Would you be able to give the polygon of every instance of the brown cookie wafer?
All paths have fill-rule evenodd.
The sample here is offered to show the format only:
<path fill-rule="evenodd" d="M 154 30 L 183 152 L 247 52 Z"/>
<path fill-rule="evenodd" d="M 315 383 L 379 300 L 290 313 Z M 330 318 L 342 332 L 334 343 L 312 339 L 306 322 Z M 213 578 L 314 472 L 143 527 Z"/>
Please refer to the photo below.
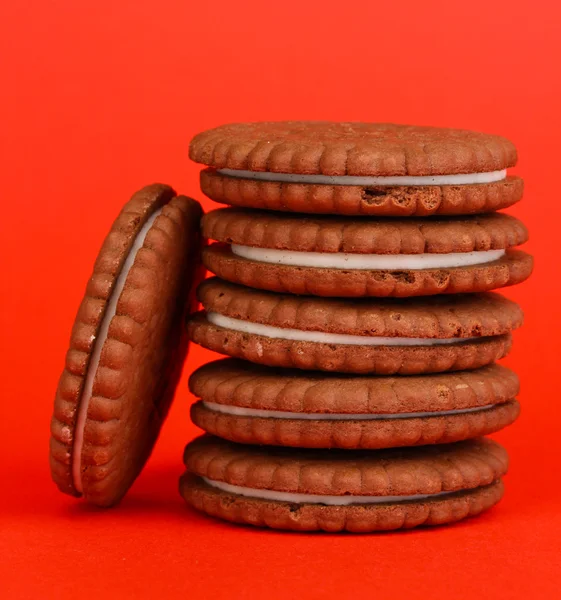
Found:
<path fill-rule="evenodd" d="M 204 249 L 203 260 L 207 268 L 224 279 L 249 286 L 273 291 L 338 297 L 385 296 L 400 297 L 485 291 L 522 282 L 531 274 L 533 264 L 532 257 L 513 248 L 528 240 L 528 232 L 524 225 L 512 216 L 501 214 L 466 217 L 445 217 L 430 219 L 379 219 L 320 216 L 289 216 L 279 213 L 238 209 L 220 209 L 208 213 L 203 219 L 203 236 L 222 243 Z"/>
<path fill-rule="evenodd" d="M 506 169 L 516 164 L 516 149 L 512 143 L 499 136 L 461 130 L 378 123 L 282 122 L 228 124 L 200 133 L 190 143 L 190 158 L 211 168 L 201 173 L 202 191 L 216 201 L 239 206 L 296 212 L 386 216 L 425 216 L 433 214 L 470 214 L 493 211 L 512 205 L 522 197 L 523 183 L 519 177 L 506 177 Z"/>
<path fill-rule="evenodd" d="M 508 208 L 522 199 L 525 182 L 518 176 L 509 176 L 499 181 L 484 184 L 406 186 L 314 184 L 256 180 L 229 176 L 210 168 L 201 170 L 200 183 L 202 192 L 211 199 L 219 203 L 248 208 L 304 213 L 372 216 L 381 217 L 424 217 L 432 215 L 463 215 L 485 213 Z"/>
<path fill-rule="evenodd" d="M 516 149 L 510 141 L 499 136 L 463 130 L 382 123 L 346 123 L 311 121 L 289 121 L 283 122 L 239 123 L 224 125 L 198 134 L 190 143 L 190 159 L 218 169 L 247 170 L 257 172 L 316 174 L 335 176 L 426 176 L 490 172 L 514 166 L 517 160 Z"/>
<path fill-rule="evenodd" d="M 521 310 L 515 303 L 495 293 L 489 293 L 409 299 L 328 299 L 278 294 L 251 289 L 216 279 L 208 279 L 199 286 L 198 295 L 206 312 L 198 313 L 189 323 L 189 335 L 192 340 L 212 350 L 234 357 L 272 366 L 366 374 L 414 374 L 469 369 L 488 364 L 508 353 L 511 342 L 510 332 L 521 325 L 523 317 Z"/>
<path fill-rule="evenodd" d="M 203 436 L 186 446 L 184 457 L 187 473 L 180 479 L 180 493 L 189 505 L 210 515 L 234 522 L 281 529 L 304 531 L 314 530 L 364 532 L 449 523 L 480 513 L 497 503 L 503 495 L 502 477 L 508 469 L 508 455 L 498 443 L 483 438 L 447 445 L 372 451 L 309 450 L 282 448 L 265 448 L 235 444 L 209 436 Z"/>
<path fill-rule="evenodd" d="M 191 415 L 194 422 L 207 432 L 239 443 L 276 445 L 310 448 L 328 448 L 371 449 L 453 442 L 492 433 L 513 422 L 519 414 L 519 406 L 515 398 L 520 386 L 516 374 L 500 365 L 491 365 L 472 371 L 421 376 L 397 377 L 349 376 L 267 368 L 240 360 L 226 359 L 204 365 L 191 376 L 189 384 L 192 392 L 200 400 L 192 406 Z"/>
<path fill-rule="evenodd" d="M 193 200 L 178 195 L 168 186 L 156 184 L 138 191 L 123 208 L 102 246 L 75 321 L 64 369 L 57 390 L 51 428 L 50 458 L 52 477 L 62 492 L 83 497 L 100 506 L 113 505 L 122 498 L 147 460 L 173 397 L 187 347 L 183 324 L 198 266 L 200 205 Z"/>

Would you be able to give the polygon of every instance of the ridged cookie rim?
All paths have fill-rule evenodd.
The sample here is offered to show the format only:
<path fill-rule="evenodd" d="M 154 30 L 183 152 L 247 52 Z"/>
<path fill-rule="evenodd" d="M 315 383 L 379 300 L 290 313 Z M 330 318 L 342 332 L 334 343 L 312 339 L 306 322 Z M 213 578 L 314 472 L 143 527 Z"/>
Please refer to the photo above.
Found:
<path fill-rule="evenodd" d="M 336 269 L 294 266 L 254 261 L 234 254 L 227 245 L 216 243 L 204 248 L 202 258 L 205 267 L 221 279 L 244 286 L 277 293 L 327 297 L 368 298 L 402 298 L 420 296 L 433 296 L 441 294 L 459 294 L 491 291 L 521 283 L 529 277 L 533 270 L 533 257 L 522 250 L 509 250 L 499 259 L 491 262 L 463 267 L 437 268 L 412 270 L 388 270 Z"/>
<path fill-rule="evenodd" d="M 249 488 L 302 494 L 368 496 L 404 496 L 450 492 L 475 488 L 490 484 L 504 476 L 508 469 L 508 454 L 500 444 L 487 438 L 479 438 L 451 444 L 379 450 L 375 453 L 361 450 L 307 449 L 298 448 L 246 446 L 205 434 L 186 445 L 182 461 L 189 472 L 211 480 Z"/>
<path fill-rule="evenodd" d="M 521 326 L 524 314 L 516 303 L 494 292 L 451 296 L 444 295 L 428 298 L 421 297 L 412 299 L 360 298 L 353 300 L 282 294 L 248 288 L 215 278 L 209 278 L 201 283 L 197 291 L 197 297 L 207 312 L 214 312 L 233 318 L 276 327 L 364 336 L 415 337 L 440 339 L 496 336 L 508 333 Z"/>
<path fill-rule="evenodd" d="M 85 295 L 80 304 L 70 338 L 65 366 L 56 391 L 54 411 L 51 424 L 50 459 L 53 478 L 61 491 L 77 496 L 81 495 L 74 487 L 71 467 L 73 448 L 73 436 L 76 414 L 74 413 L 69 423 L 64 415 L 63 402 L 74 403 L 76 412 L 80 401 L 84 381 L 93 348 L 93 343 L 98 333 L 114 285 L 122 269 L 125 260 L 139 231 L 152 213 L 171 198 L 175 196 L 175 192 L 170 186 L 156 184 L 150 188 L 144 188 L 135 194 L 123 208 L 112 225 L 109 233 L 103 243 L 93 268 L 93 274 L 87 285 Z M 91 328 L 90 339 L 82 339 L 84 328 Z M 131 203 L 140 205 L 139 210 L 127 210 Z M 92 311 L 97 300 L 99 304 L 96 311 Z M 104 260 L 110 264 L 104 265 Z"/>
<path fill-rule="evenodd" d="M 520 413 L 520 405 L 515 399 L 479 411 L 459 414 L 386 419 L 358 420 L 318 420 L 308 419 L 242 416 L 222 413 L 199 401 L 191 406 L 191 421 L 205 432 L 236 443 L 305 448 L 328 448 L 376 450 L 386 448 L 421 446 L 429 444 L 447 444 L 494 433 L 514 423 Z"/>
<path fill-rule="evenodd" d="M 524 244 L 528 239 L 528 230 L 522 222 L 511 215 L 496 213 L 474 216 L 450 217 L 435 217 L 431 219 L 387 219 L 351 218 L 321 215 L 300 215 L 296 216 L 264 211 L 233 208 L 220 208 L 206 213 L 202 220 L 202 232 L 204 237 L 219 242 L 259 248 L 304 252 L 394 255 L 407 254 L 442 254 L 509 249 Z"/>
<path fill-rule="evenodd" d="M 404 377 L 364 376 L 347 376 L 271 368 L 235 359 L 220 359 L 204 364 L 192 373 L 188 382 L 190 392 L 197 398 L 206 402 L 242 408 L 294 412 L 328 414 L 391 414 L 468 409 L 503 403 L 516 398 L 520 389 L 519 378 L 515 372 L 503 366 L 495 364 L 468 371 Z"/>
<path fill-rule="evenodd" d="M 424 218 L 434 215 L 445 216 L 479 214 L 505 209 L 519 202 L 523 198 L 524 182 L 520 177 L 508 175 L 505 179 L 487 184 L 472 184 L 449 186 L 348 186 L 321 184 L 303 184 L 252 180 L 224 175 L 211 168 L 205 168 L 200 173 L 201 190 L 210 199 L 223 204 L 252 209 L 271 210 L 292 213 L 337 214 L 347 216 L 406 217 Z"/>
<path fill-rule="evenodd" d="M 512 347 L 512 336 L 508 334 L 442 346 L 355 346 L 273 339 L 223 328 L 210 323 L 203 312 L 199 312 L 188 321 L 188 335 L 193 342 L 218 353 L 256 363 L 270 366 L 355 374 L 408 375 L 472 369 L 489 364 L 506 356 Z"/>
<path fill-rule="evenodd" d="M 190 160 L 216 168 L 306 174 L 373 176 L 420 175 L 435 175 L 497 171 L 514 166 L 517 160 L 516 147 L 508 140 L 500 136 L 464 130 L 384 123 L 344 123 L 309 121 L 287 121 L 283 122 L 241 123 L 226 124 L 197 134 L 191 141 L 189 151 Z M 386 138 L 378 144 L 367 132 L 385 132 Z M 410 137 L 396 141 L 396 133 Z M 330 138 L 325 137 L 328 130 Z"/>
<path fill-rule="evenodd" d="M 455 494 L 451 497 L 441 498 L 420 502 L 366 505 L 334 506 L 282 503 L 244 497 L 224 492 L 208 485 L 200 478 L 187 473 L 180 478 L 179 487 L 180 494 L 189 506 L 210 516 L 235 523 L 291 531 L 312 531 L 364 533 L 400 529 L 408 529 L 419 526 L 432 526 L 452 523 L 462 519 L 475 516 L 497 504 L 504 494 L 504 485 L 500 480 L 489 486 Z"/>
<path fill-rule="evenodd" d="M 180 226 L 188 236 L 187 226 L 198 227 L 201 206 L 192 199 L 176 195 L 171 187 L 158 184 L 144 187 L 127 202 L 113 224 L 101 247 L 72 331 L 65 367 L 57 389 L 51 427 L 51 466 L 53 478 L 61 491 L 76 496 L 83 496 L 90 501 L 101 506 L 113 505 L 127 491 L 112 480 L 111 465 L 116 458 L 111 442 L 119 428 L 124 409 L 122 389 L 123 378 L 127 378 L 126 365 L 130 359 L 129 355 L 140 342 L 147 295 L 151 293 L 150 285 L 144 274 L 156 265 L 160 268 L 170 260 L 162 254 Z M 75 488 L 72 470 L 75 426 L 82 397 L 82 390 L 90 365 L 89 363 L 113 289 L 136 237 L 150 216 L 161 208 L 161 213 L 150 227 L 141 250 L 129 272 L 104 344 L 94 383 L 96 392 L 90 400 L 83 433 L 84 443 L 82 450 L 82 494 Z M 176 381 L 177 369 L 170 363 L 173 372 L 161 394 L 164 399 L 173 391 L 171 385 Z M 181 333 L 177 348 L 180 355 L 186 348 L 187 338 Z M 165 415 L 158 414 L 157 430 Z"/>

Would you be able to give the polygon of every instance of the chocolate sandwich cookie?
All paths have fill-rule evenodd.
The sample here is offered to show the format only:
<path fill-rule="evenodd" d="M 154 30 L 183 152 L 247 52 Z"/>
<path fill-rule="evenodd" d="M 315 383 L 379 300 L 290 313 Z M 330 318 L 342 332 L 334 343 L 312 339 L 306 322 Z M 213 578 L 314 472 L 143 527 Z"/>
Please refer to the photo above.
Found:
<path fill-rule="evenodd" d="M 513 422 L 519 414 L 519 405 L 515 398 L 519 390 L 518 378 L 514 372 L 498 365 L 491 365 L 471 371 L 420 376 L 387 377 L 379 376 L 347 376 L 270 368 L 232 359 L 224 359 L 204 365 L 191 376 L 189 383 L 191 391 L 200 400 L 192 406 L 191 414 L 193 422 L 209 433 L 235 442 L 313 448 L 372 449 L 454 442 L 495 432 Z"/>
<path fill-rule="evenodd" d="M 192 199 L 177 195 L 169 186 L 156 184 L 140 190 L 125 204 L 101 248 L 73 327 L 65 367 L 57 389 L 51 426 L 50 459 L 52 477 L 62 492 L 82 497 L 99 506 L 112 506 L 122 498 L 142 468 L 151 451 L 169 407 L 180 373 L 187 346 L 183 323 L 197 269 L 200 246 L 199 222 L 201 215 L 200 205 Z"/>
<path fill-rule="evenodd" d="M 520 306 L 493 292 L 476 294 L 407 299 L 330 299 L 279 294 L 251 289 L 214 278 L 205 281 L 198 287 L 198 296 L 205 310 L 195 315 L 189 322 L 189 335 L 192 340 L 209 349 L 234 357 L 272 366 L 366 374 L 415 374 L 477 368 L 505 356 L 511 345 L 511 331 L 522 324 L 523 317 Z"/>
<path fill-rule="evenodd" d="M 507 176 L 507 169 L 517 163 L 516 149 L 510 141 L 498 136 L 462 130 L 375 123 L 289 122 L 265 122 L 224 125 L 197 135 L 191 142 L 190 157 L 195 161 L 208 166 L 201 174 L 201 186 L 204 193 L 215 201 L 243 207 L 310 213 L 383 216 L 416 216 L 484 213 L 504 208 L 521 200 L 524 182 L 519 177 Z"/>
<path fill-rule="evenodd" d="M 375 451 L 341 450 L 311 450 L 247 446 L 235 444 L 209 436 L 204 436 L 187 445 L 183 456 L 187 471 L 180 480 L 180 493 L 189 505 L 212 516 L 238 523 L 301 531 L 313 530 L 363 532 L 445 524 L 478 514 L 496 504 L 503 495 L 502 478 L 508 469 L 508 455 L 498 443 L 483 438 L 448 445 Z"/>
<path fill-rule="evenodd" d="M 379 219 L 305 215 L 291 216 L 281 213 L 228 208 L 212 211 L 203 218 L 203 236 L 218 242 L 203 250 L 203 261 L 208 269 L 223 279 L 253 287 L 280 292 L 342 297 L 385 296 L 400 297 L 485 291 L 518 283 L 526 279 L 532 271 L 532 256 L 514 248 L 528 240 L 527 228 L 511 215 L 499 214 L 464 217 L 435 217 L 431 219 Z"/>

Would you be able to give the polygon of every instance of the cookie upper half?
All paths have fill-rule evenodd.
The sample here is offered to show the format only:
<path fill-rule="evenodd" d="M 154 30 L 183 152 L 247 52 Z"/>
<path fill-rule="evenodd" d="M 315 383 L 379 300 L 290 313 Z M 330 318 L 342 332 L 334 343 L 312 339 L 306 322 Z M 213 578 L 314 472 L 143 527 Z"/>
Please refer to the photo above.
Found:
<path fill-rule="evenodd" d="M 193 200 L 178 195 L 168 186 L 156 184 L 142 189 L 123 207 L 102 246 L 75 321 L 66 358 L 66 365 L 58 385 L 51 428 L 51 470 L 54 481 L 63 492 L 82 496 L 95 504 L 107 506 L 118 502 L 138 475 L 150 453 L 169 408 L 187 349 L 187 341 L 183 324 L 196 274 L 200 249 L 199 221 L 201 216 L 200 205 Z"/>
<path fill-rule="evenodd" d="M 313 121 L 289 121 L 281 122 L 241 123 L 224 125 L 198 134 L 190 143 L 190 159 L 218 169 L 310 175 L 345 176 L 432 176 L 456 174 L 484 173 L 501 171 L 516 164 L 517 156 L 515 146 L 508 140 L 499 136 L 463 130 L 381 123 L 344 123 Z"/>
<path fill-rule="evenodd" d="M 513 302 L 495 293 L 491 293 L 411 299 L 327 299 L 279 294 L 251 289 L 211 278 L 200 285 L 198 295 L 206 311 L 195 316 L 189 323 L 189 333 L 192 340 L 217 352 L 267 365 L 354 373 L 411 374 L 467 369 L 482 366 L 504 356 L 510 348 L 510 332 L 521 325 L 523 317 L 521 309 Z"/>
<path fill-rule="evenodd" d="M 371 531 L 449 522 L 479 513 L 497 502 L 502 495 L 501 478 L 508 469 L 508 456 L 502 447 L 491 440 L 479 439 L 448 445 L 386 450 L 374 452 L 272 448 L 239 445 L 209 436 L 204 436 L 187 445 L 183 459 L 188 470 L 180 482 L 181 493 L 187 502 L 203 512 L 236 522 L 283 529 L 341 531 Z"/>
<path fill-rule="evenodd" d="M 481 436 L 498 430 L 514 421 L 519 413 L 519 406 L 515 398 L 519 390 L 518 377 L 511 371 L 496 364 L 471 371 L 420 376 L 385 377 L 381 376 L 349 376 L 284 369 L 275 369 L 231 359 L 224 359 L 204 365 L 191 376 L 189 383 L 191 391 L 200 400 L 191 407 L 192 420 L 205 431 L 236 442 L 314 448 L 379 448 L 444 443 Z"/>
<path fill-rule="evenodd" d="M 293 212 L 382 216 L 425 216 L 433 214 L 472 214 L 493 211 L 510 206 L 522 198 L 523 182 L 519 177 L 507 176 L 506 169 L 517 163 L 515 146 L 503 137 L 461 130 L 375 123 L 278 122 L 224 125 L 197 135 L 190 144 L 191 159 L 212 167 L 201 172 L 201 190 L 213 200 L 236 206 Z"/>
<path fill-rule="evenodd" d="M 275 291 L 326 296 L 393 296 L 397 297 L 485 291 L 521 282 L 530 275 L 533 264 L 531 256 L 513 249 L 527 241 L 528 233 L 524 225 L 513 217 L 504 214 L 424 219 L 379 219 L 305 215 L 292 217 L 282 213 L 236 209 L 219 209 L 205 215 L 202 226 L 204 237 L 222 243 L 205 249 L 203 259 L 207 268 L 224 279 L 254 287 Z"/>

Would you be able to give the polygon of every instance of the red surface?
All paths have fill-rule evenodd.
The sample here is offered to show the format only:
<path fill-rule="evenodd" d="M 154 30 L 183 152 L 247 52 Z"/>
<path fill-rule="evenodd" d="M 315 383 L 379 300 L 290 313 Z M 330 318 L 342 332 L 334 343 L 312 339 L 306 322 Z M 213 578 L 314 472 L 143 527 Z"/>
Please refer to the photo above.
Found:
<path fill-rule="evenodd" d="M 3 491 L 0 497 L 0 595 L 5 598 L 362 598 L 557 598 L 560 569 L 560 407 L 558 386 L 561 291 L 558 248 L 561 201 L 558 184 L 561 94 L 559 24 L 561 13 L 559 2 L 520 0 L 425 1 L 332 3 L 287 0 L 277 5 L 265 2 L 91 1 L 2 2 L 0 20 L 2 164 L 1 272 L 2 466 Z M 532 281 L 507 292 L 527 310 L 527 324 L 515 337 L 515 349 L 505 363 L 516 369 L 523 380 L 523 416 L 516 425 L 495 437 L 508 446 L 513 460 L 504 502 L 483 517 L 447 528 L 382 535 L 294 535 L 229 526 L 187 510 L 176 491 L 182 447 L 197 431 L 188 421 L 189 396 L 184 382 L 150 463 L 120 507 L 102 512 L 58 493 L 50 481 L 47 464 L 48 428 L 52 401 L 74 314 L 101 240 L 124 200 L 141 185 L 160 179 L 198 198 L 198 167 L 187 161 L 187 142 L 194 133 L 222 122 L 288 118 L 395 121 L 470 128 L 503 134 L 517 143 L 521 159 L 516 171 L 527 179 L 525 200 L 512 211 L 529 225 L 533 240 L 526 246 L 538 259 Z M 193 348 L 185 375 L 212 355 Z"/>

